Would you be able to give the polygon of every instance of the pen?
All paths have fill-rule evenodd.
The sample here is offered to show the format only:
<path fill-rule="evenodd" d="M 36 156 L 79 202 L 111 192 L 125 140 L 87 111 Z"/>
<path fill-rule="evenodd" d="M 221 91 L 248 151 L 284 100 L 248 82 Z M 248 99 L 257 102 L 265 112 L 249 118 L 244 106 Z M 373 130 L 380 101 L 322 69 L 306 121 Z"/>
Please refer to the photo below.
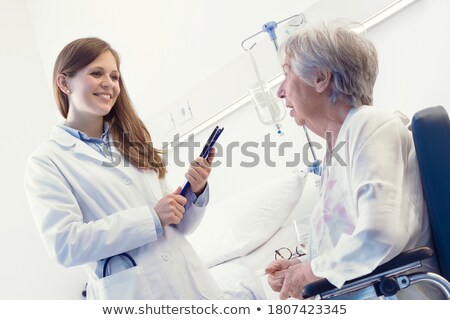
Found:
<path fill-rule="evenodd" d="M 212 148 L 219 137 L 224 129 L 225 128 L 221 128 L 216 131 L 214 136 L 206 151 L 206 152 L 203 157 L 204 158 L 206 159 L 208 156 Z"/>
<path fill-rule="evenodd" d="M 200 154 L 200 157 L 207 159 L 208 156 L 212 148 L 217 140 L 224 129 L 224 128 L 219 129 L 217 125 L 209 137 Z M 188 180 L 184 185 L 180 193 L 180 195 L 185 196 L 186 193 L 190 184 Z"/>
<path fill-rule="evenodd" d="M 200 154 L 201 157 L 206 158 L 208 154 L 208 151 L 209 147 L 213 140 L 216 134 L 220 127 L 216 126 L 211 134 L 208 139 L 206 144 L 205 144 L 201 153 Z"/>

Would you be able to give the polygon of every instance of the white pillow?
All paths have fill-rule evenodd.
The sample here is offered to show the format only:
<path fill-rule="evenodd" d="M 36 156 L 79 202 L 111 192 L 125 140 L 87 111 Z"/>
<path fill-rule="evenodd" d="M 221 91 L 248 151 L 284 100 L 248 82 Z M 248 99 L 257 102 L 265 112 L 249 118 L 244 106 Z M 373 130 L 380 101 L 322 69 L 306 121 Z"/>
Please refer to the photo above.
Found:
<path fill-rule="evenodd" d="M 195 232 L 186 237 L 209 268 L 226 261 L 246 255 L 267 241 L 280 227 L 291 213 L 293 209 L 301 197 L 305 183 L 307 174 L 301 171 L 256 187 L 253 189 L 212 205 L 208 206 L 205 216 Z"/>

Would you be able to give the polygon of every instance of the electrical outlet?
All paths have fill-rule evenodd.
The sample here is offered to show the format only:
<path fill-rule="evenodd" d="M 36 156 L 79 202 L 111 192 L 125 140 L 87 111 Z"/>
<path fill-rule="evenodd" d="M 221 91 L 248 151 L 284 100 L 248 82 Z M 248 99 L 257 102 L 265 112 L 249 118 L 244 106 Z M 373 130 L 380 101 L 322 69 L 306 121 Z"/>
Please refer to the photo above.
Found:
<path fill-rule="evenodd" d="M 188 101 L 186 101 L 186 103 L 182 105 L 178 106 L 174 108 L 170 111 L 171 117 L 175 126 L 176 127 L 177 127 L 191 119 L 192 119 L 192 112 Z"/>

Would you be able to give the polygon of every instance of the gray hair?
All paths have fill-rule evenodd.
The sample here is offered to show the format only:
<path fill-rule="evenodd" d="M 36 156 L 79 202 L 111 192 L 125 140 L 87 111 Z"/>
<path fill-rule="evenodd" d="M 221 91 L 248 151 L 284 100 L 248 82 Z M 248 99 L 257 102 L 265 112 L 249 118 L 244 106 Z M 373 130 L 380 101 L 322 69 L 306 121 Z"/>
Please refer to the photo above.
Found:
<path fill-rule="evenodd" d="M 356 32 L 356 27 L 362 28 L 360 24 L 338 21 L 327 23 L 323 22 L 315 25 L 305 25 L 295 34 L 288 39 L 285 45 L 285 51 L 292 69 L 295 74 L 309 85 L 313 85 L 319 71 L 329 71 L 332 75 L 331 83 L 333 88 L 329 99 L 333 104 L 339 101 L 347 102 L 356 107 L 362 105 L 372 105 L 373 99 L 373 89 L 378 71 L 377 53 L 374 45 L 361 34 Z"/>

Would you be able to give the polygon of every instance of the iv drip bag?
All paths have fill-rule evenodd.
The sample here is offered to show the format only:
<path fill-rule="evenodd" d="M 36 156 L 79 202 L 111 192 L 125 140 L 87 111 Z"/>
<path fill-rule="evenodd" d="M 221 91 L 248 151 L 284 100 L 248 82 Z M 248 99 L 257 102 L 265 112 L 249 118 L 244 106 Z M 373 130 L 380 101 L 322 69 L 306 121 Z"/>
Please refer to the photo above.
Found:
<path fill-rule="evenodd" d="M 262 123 L 269 125 L 275 125 L 277 129 L 277 133 L 281 135 L 284 133 L 281 130 L 281 124 L 279 123 L 285 116 L 286 112 L 284 107 L 282 103 L 278 103 L 279 99 L 277 99 L 270 88 L 265 81 L 263 81 L 251 49 L 248 51 L 251 59 L 252 65 L 256 75 L 257 81 L 252 87 L 248 89 L 259 118 Z"/>
<path fill-rule="evenodd" d="M 277 128 L 279 128 L 278 122 L 279 122 L 284 118 L 286 113 L 285 109 L 282 105 L 282 103 L 278 103 L 279 99 L 276 98 L 272 91 L 265 82 L 257 82 L 254 86 L 248 89 L 251 97 L 259 118 L 261 122 L 267 125 L 277 125 Z"/>

